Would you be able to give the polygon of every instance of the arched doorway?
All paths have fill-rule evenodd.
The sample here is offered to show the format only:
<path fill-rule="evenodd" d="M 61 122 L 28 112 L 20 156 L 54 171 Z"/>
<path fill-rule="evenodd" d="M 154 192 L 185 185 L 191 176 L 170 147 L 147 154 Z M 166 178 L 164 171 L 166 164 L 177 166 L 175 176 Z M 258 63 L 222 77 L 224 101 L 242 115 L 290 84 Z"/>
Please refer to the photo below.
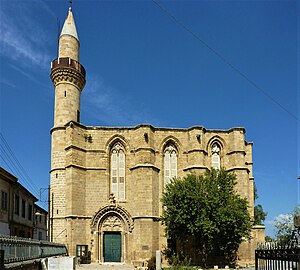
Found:
<path fill-rule="evenodd" d="M 94 251 L 97 255 L 97 261 L 102 262 L 108 262 L 123 263 L 127 261 L 128 234 L 132 232 L 133 228 L 133 221 L 131 217 L 125 208 L 113 204 L 102 208 L 97 212 L 92 221 L 91 226 L 92 231 L 94 231 L 94 239 L 97 244 Z"/>

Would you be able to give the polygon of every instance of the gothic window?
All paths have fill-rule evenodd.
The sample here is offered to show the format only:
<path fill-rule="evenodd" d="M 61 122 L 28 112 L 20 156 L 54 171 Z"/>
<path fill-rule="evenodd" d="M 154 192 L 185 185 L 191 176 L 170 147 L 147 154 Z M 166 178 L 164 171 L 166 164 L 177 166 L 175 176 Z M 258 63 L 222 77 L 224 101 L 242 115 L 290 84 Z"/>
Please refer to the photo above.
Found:
<path fill-rule="evenodd" d="M 211 159 L 212 164 L 212 168 L 219 170 L 220 168 L 220 148 L 218 144 L 219 143 L 213 143 L 211 151 L 212 154 Z"/>
<path fill-rule="evenodd" d="M 114 197 L 118 200 L 125 200 L 125 154 L 121 144 L 118 143 L 112 148 L 111 153 L 111 192 L 116 196 Z"/>
<path fill-rule="evenodd" d="M 175 147 L 172 145 L 170 145 L 165 149 L 164 154 L 164 185 L 168 184 L 172 178 L 177 177 L 177 155 Z"/>

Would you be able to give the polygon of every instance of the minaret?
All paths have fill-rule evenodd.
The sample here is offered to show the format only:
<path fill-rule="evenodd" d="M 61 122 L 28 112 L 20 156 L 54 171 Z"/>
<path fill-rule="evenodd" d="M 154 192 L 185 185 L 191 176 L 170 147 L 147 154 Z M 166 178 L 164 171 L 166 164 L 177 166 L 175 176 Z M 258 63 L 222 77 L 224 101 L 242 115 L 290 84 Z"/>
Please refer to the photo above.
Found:
<path fill-rule="evenodd" d="M 80 122 L 80 96 L 85 84 L 85 69 L 79 62 L 79 47 L 80 45 L 73 15 L 71 7 L 70 7 L 59 38 L 58 58 L 51 62 L 51 76 L 55 89 L 54 127 L 64 126 L 68 122 L 73 121 Z"/>
<path fill-rule="evenodd" d="M 50 183 L 49 228 L 49 240 L 55 242 L 67 243 L 70 236 L 67 239 L 67 217 L 71 214 L 66 201 L 70 187 L 68 183 L 72 180 L 68 171 L 66 163 L 66 126 L 70 121 L 79 122 L 80 110 L 80 96 L 85 84 L 85 69 L 79 62 L 79 49 L 80 45 L 71 6 L 59 37 L 58 58 L 52 61 L 51 66 L 51 78 L 53 82 L 55 91 L 54 126 L 51 131 L 52 147 L 51 160 Z"/>

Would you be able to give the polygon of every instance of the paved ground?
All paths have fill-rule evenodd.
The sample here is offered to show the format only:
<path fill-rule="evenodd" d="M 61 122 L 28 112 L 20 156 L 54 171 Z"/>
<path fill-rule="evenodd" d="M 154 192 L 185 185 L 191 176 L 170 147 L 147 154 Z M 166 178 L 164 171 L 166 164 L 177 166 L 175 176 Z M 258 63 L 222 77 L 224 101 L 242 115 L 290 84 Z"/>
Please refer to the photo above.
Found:
<path fill-rule="evenodd" d="M 98 270 L 133 270 L 134 268 L 134 266 L 130 264 L 103 264 L 101 265 L 97 263 L 92 263 L 90 264 L 81 264 L 80 266 L 76 266 L 76 270 Z"/>
<path fill-rule="evenodd" d="M 93 263 L 89 264 L 83 264 L 79 266 L 76 266 L 76 270 L 114 270 L 134 270 L 134 266 L 130 264 L 103 264 L 101 265 L 97 263 Z M 255 270 L 255 268 L 242 268 L 239 270 Z"/>

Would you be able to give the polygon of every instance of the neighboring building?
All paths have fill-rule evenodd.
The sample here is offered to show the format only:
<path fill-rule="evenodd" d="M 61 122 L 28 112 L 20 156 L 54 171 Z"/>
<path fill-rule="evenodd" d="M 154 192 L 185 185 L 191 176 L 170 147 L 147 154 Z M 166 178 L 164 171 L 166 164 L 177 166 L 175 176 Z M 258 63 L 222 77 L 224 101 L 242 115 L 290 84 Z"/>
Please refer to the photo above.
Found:
<path fill-rule="evenodd" d="M 34 238 L 35 222 L 35 210 L 37 207 L 40 211 L 40 207 L 34 204 L 39 200 L 24 187 L 19 183 L 17 178 L 1 167 L 0 168 L 0 196 L 1 200 L 0 211 L 0 234 L 5 235 L 15 236 L 27 238 Z M 43 210 L 42 212 L 47 215 L 47 211 Z"/>
<path fill-rule="evenodd" d="M 34 232 L 33 237 L 34 239 L 43 240 L 48 240 L 47 237 L 47 214 L 48 214 L 46 210 L 37 205 L 34 205 L 35 220 L 34 223 Z"/>
<path fill-rule="evenodd" d="M 58 58 L 51 63 L 51 76 L 55 89 L 54 126 L 51 131 L 52 139 L 52 160 L 50 175 L 51 186 L 50 191 L 50 239 L 55 242 L 65 243 L 71 255 L 79 254 L 84 250 L 90 252 L 92 261 L 103 262 L 122 262 L 143 261 L 153 256 L 156 250 L 162 250 L 168 241 L 164 236 L 164 229 L 159 220 L 162 210 L 161 197 L 166 183 L 173 177 L 182 177 L 189 173 L 204 173 L 207 169 L 224 167 L 237 175 L 237 189 L 240 195 L 249 200 L 249 211 L 252 218 L 254 214 L 254 179 L 252 173 L 252 143 L 245 142 L 245 130 L 241 128 L 234 128 L 227 130 L 210 130 L 197 126 L 186 129 L 180 128 L 157 128 L 150 125 L 140 125 L 133 127 L 103 127 L 85 126 L 80 123 L 80 96 L 85 84 L 85 70 L 79 61 L 79 41 L 71 8 L 70 8 L 60 36 Z M 255 244 L 263 238 L 263 227 L 253 227 L 253 240 L 242 244 L 239 254 L 240 261 L 249 263 L 254 261 Z"/>

